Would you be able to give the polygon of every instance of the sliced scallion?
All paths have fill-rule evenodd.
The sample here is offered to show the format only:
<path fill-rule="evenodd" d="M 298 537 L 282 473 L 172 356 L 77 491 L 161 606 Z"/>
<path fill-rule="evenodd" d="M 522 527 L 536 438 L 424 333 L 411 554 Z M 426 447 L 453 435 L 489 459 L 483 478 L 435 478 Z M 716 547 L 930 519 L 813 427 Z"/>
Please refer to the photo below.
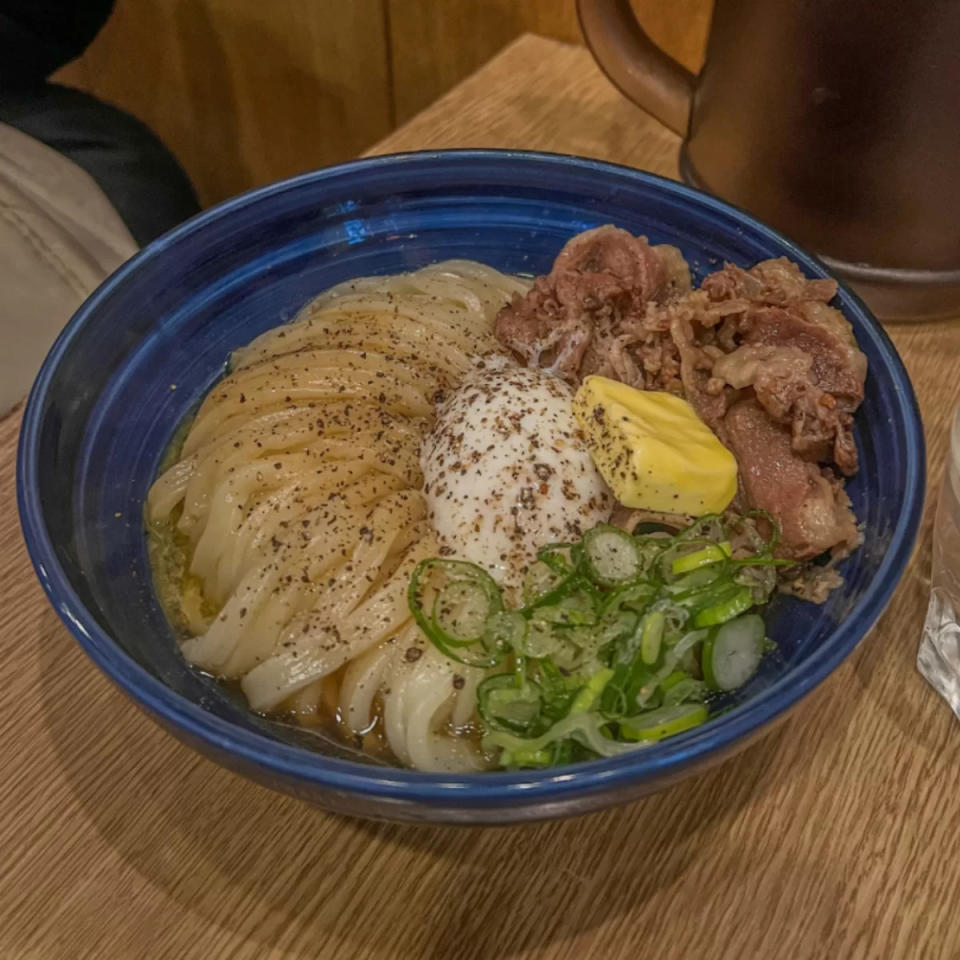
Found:
<path fill-rule="evenodd" d="M 740 587 L 719 602 L 700 610 L 695 616 L 693 622 L 696 627 L 708 627 L 723 623 L 745 612 L 755 605 L 754 595 L 751 589 L 746 587 Z"/>
<path fill-rule="evenodd" d="M 634 538 L 619 528 L 607 525 L 599 525 L 586 533 L 583 540 L 583 549 L 588 573 L 594 582 L 607 587 L 619 586 L 636 580 L 642 572 L 641 558 Z"/>
<path fill-rule="evenodd" d="M 653 665 L 658 661 L 666 620 L 662 611 L 653 611 L 646 616 L 643 624 L 641 644 L 641 658 L 646 665 Z"/>
<path fill-rule="evenodd" d="M 487 723 L 499 728 L 522 734 L 535 731 L 541 712 L 541 697 L 539 687 L 531 681 L 525 680 L 519 686 L 516 677 L 512 674 L 497 674 L 482 681 L 477 688 L 478 706 Z"/>
<path fill-rule="evenodd" d="M 626 739 L 644 742 L 655 742 L 701 725 L 708 719 L 708 711 L 705 705 L 689 703 L 665 706 L 620 722 L 620 732 Z"/>
<path fill-rule="evenodd" d="M 673 575 L 677 576 L 697 570 L 708 565 L 724 562 L 729 556 L 729 544 L 726 544 L 726 550 L 723 549 L 724 544 L 711 544 L 703 548 L 677 557 L 672 562 L 671 567 Z"/>
<path fill-rule="evenodd" d="M 571 705 L 570 709 L 572 713 L 592 710 L 595 704 L 601 696 L 605 686 L 614 674 L 612 669 L 606 668 L 599 670 L 593 674 L 583 688 L 578 692 Z"/>
<path fill-rule="evenodd" d="M 587 532 L 580 543 L 556 543 L 543 548 L 525 576 L 522 607 L 506 609 L 500 588 L 484 570 L 467 562 L 442 559 L 426 560 L 416 568 L 408 590 L 408 604 L 417 625 L 443 654 L 464 664 L 495 669 L 476 688 L 484 749 L 496 751 L 500 766 L 514 769 L 546 766 L 599 756 L 613 756 L 704 723 L 708 689 L 730 692 L 749 680 L 769 646 L 760 617 L 748 611 L 766 602 L 776 586 L 777 567 L 788 562 L 773 557 L 777 529 L 766 516 L 735 518 L 709 515 L 671 536 L 632 536 L 605 524 Z"/>
<path fill-rule="evenodd" d="M 736 690 L 749 680 L 757 670 L 764 653 L 765 630 L 762 618 L 755 614 L 748 614 L 724 623 L 715 630 L 704 644 L 702 655 L 703 674 L 707 684 L 713 689 L 726 692 Z"/>

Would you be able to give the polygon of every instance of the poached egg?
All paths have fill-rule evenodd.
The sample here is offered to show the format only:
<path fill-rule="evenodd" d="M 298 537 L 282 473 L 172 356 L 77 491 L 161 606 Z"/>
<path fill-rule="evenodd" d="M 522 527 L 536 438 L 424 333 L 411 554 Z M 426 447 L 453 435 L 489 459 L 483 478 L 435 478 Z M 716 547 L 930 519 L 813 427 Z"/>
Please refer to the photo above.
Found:
<path fill-rule="evenodd" d="M 489 366 L 470 375 L 440 404 L 435 425 L 422 444 L 421 459 L 427 508 L 444 556 L 468 560 L 486 569 L 499 584 L 510 589 L 518 587 L 539 549 L 554 542 L 578 540 L 584 532 L 608 519 L 616 502 L 591 457 L 572 410 L 573 390 L 563 381 L 540 370 L 513 365 Z"/>

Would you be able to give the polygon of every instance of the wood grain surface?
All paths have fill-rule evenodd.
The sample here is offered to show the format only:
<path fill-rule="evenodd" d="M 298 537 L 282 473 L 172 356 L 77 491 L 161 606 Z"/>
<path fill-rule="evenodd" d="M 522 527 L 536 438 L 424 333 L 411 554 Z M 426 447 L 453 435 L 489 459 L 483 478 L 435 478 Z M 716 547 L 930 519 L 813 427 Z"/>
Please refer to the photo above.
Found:
<path fill-rule="evenodd" d="M 302 958 L 718 958 L 955 958 L 960 951 L 960 727 L 913 666 L 927 598 L 931 524 L 930 503 L 916 555 L 885 616 L 862 646 L 774 733 L 717 769 L 643 801 L 577 820 L 501 830 L 378 825 L 336 818 L 237 778 L 181 746 L 140 714 L 86 660 L 43 597 L 29 566 L 15 515 L 14 456 L 18 416 L 0 424 L 0 782 L 0 955 L 4 960 Z M 582 50 L 527 36 L 381 146 L 385 150 L 477 144 L 536 147 L 602 156 L 669 174 L 675 171 L 677 140 L 617 96 Z M 960 327 L 946 322 L 890 329 L 917 387 L 929 444 L 931 490 L 940 483 L 949 415 L 960 398 Z"/>

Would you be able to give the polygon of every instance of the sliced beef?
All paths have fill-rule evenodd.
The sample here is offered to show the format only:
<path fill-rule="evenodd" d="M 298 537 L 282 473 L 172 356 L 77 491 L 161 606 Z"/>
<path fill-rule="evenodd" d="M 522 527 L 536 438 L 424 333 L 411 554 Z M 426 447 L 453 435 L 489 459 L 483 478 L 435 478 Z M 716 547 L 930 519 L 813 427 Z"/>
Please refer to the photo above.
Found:
<path fill-rule="evenodd" d="M 700 288 L 714 301 L 739 300 L 747 304 L 785 305 L 790 302 L 812 300 L 827 303 L 837 294 L 837 281 L 826 279 L 808 280 L 796 264 L 784 257 L 762 261 L 747 270 L 728 263 L 720 270 L 704 278 Z"/>
<path fill-rule="evenodd" d="M 736 314 L 726 314 L 725 321 L 732 334 L 731 351 L 714 363 L 713 376 L 738 390 L 753 386 L 757 399 L 774 420 L 791 428 L 793 450 L 810 461 L 833 461 L 846 476 L 857 472 L 857 453 L 852 434 L 853 413 L 862 402 L 867 360 L 857 346 L 850 327 L 842 315 L 824 302 L 835 294 L 835 282 L 806 280 L 795 265 L 782 259 L 762 262 L 747 271 L 729 264 L 704 280 L 702 288 L 710 299 L 712 312 L 718 302 L 737 309 Z"/>
<path fill-rule="evenodd" d="M 550 275 L 561 303 L 589 311 L 602 303 L 629 302 L 633 305 L 642 305 L 657 296 L 665 280 L 665 271 L 660 259 L 644 237 L 635 237 L 625 230 L 609 226 L 604 226 L 578 234 L 567 243 L 556 258 Z"/>
<path fill-rule="evenodd" d="M 709 344 L 704 345 L 698 334 L 700 328 L 694 312 L 679 306 L 671 311 L 670 336 L 680 356 L 680 372 L 684 395 L 704 421 L 715 430 L 726 413 L 730 395 L 721 388 L 724 384 L 716 379 L 713 369 L 718 357 Z"/>
<path fill-rule="evenodd" d="M 572 381 L 581 365 L 582 358 L 594 335 L 593 322 L 581 311 L 570 311 L 559 303 L 550 276 L 543 276 L 536 279 L 530 291 L 525 296 L 515 295 L 512 302 L 503 308 L 498 315 L 495 324 L 496 337 L 527 366 L 544 368 Z"/>
<path fill-rule="evenodd" d="M 624 353 L 623 324 L 635 327 L 643 321 L 649 302 L 663 302 L 690 290 L 689 272 L 679 251 L 671 247 L 651 247 L 645 237 L 636 237 L 611 225 L 584 232 L 569 241 L 558 256 L 549 275 L 537 279 L 528 294 L 517 297 L 498 314 L 495 327 L 497 338 L 527 364 L 542 367 L 573 382 L 590 373 L 628 376 L 631 383 L 642 375 L 634 357 Z"/>
<path fill-rule="evenodd" d="M 781 554 L 795 560 L 811 559 L 827 551 L 847 553 L 858 545 L 860 538 L 849 500 L 838 482 L 824 473 L 818 465 L 800 458 L 792 448 L 790 431 L 772 420 L 756 400 L 747 398 L 733 405 L 724 418 L 721 436 L 738 460 L 742 491 L 748 504 L 771 513 L 781 528 Z"/>

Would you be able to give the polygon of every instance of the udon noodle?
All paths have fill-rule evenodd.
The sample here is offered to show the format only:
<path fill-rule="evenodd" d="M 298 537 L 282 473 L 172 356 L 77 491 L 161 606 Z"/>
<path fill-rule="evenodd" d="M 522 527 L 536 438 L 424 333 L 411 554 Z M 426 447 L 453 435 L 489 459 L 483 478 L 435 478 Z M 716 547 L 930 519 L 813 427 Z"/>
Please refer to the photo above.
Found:
<path fill-rule="evenodd" d="M 436 400 L 497 348 L 492 320 L 514 292 L 527 290 L 528 282 L 472 262 L 451 261 L 395 277 L 362 279 L 337 286 L 311 301 L 292 322 L 268 331 L 232 355 L 228 374 L 206 397 L 187 432 L 176 461 L 155 481 L 146 506 L 155 541 L 180 557 L 172 618 L 183 627 L 182 653 L 194 665 L 219 677 L 238 679 L 253 710 L 314 715 L 331 709 L 349 733 L 361 737 L 373 730 L 399 762 L 428 770 L 472 769 L 484 762 L 470 737 L 449 736 L 472 721 L 481 670 L 451 662 L 423 637 L 411 620 L 406 594 L 412 571 L 422 559 L 436 555 L 439 547 L 426 517 L 418 455 L 422 437 L 432 424 Z"/>

